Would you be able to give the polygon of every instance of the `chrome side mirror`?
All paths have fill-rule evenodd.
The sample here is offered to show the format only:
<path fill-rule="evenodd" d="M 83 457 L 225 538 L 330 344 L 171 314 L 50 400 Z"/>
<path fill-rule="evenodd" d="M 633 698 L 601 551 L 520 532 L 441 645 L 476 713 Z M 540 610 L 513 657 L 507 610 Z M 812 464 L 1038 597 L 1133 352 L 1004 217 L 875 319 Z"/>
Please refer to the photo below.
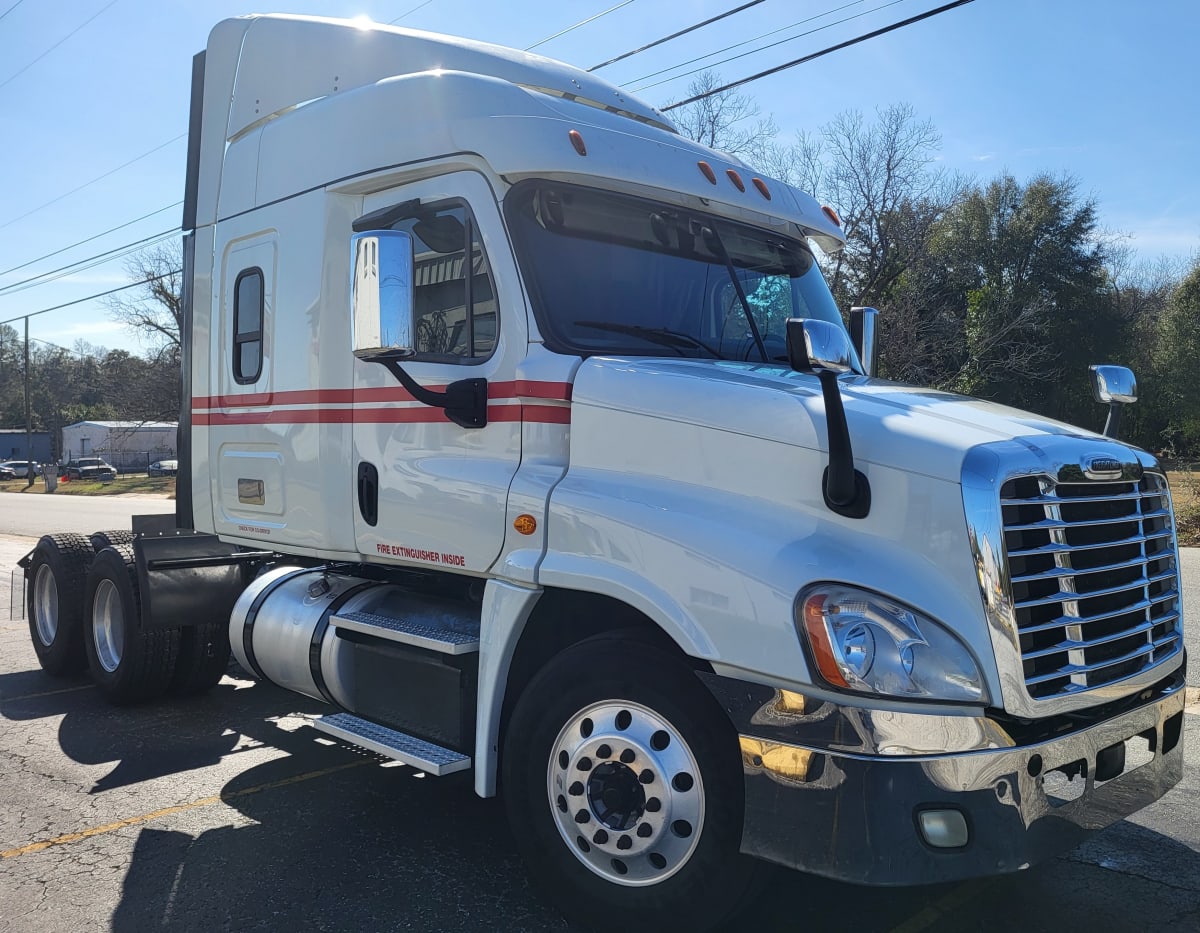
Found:
<path fill-rule="evenodd" d="M 1137 392 L 1136 379 L 1132 371 L 1127 367 L 1112 365 L 1090 365 L 1089 369 L 1092 385 L 1093 396 L 1097 402 L 1110 405 L 1103 433 L 1110 438 L 1119 439 L 1120 434 L 1122 405 L 1137 402 Z"/>
<path fill-rule="evenodd" d="M 376 230 L 352 235 L 352 260 L 351 305 L 353 328 L 353 348 L 356 356 L 365 360 L 408 358 L 414 355 L 413 258 L 412 237 L 404 231 Z"/>
<path fill-rule="evenodd" d="M 787 321 L 786 330 L 787 350 L 789 363 L 795 371 L 819 373 L 828 372 L 839 374 L 854 371 L 855 353 L 849 337 L 845 330 L 835 324 L 816 319 L 792 318 Z"/>
<path fill-rule="evenodd" d="M 878 351 L 876 324 L 878 310 L 871 307 L 851 307 L 850 312 L 850 328 L 851 338 L 862 365 L 864 374 L 870 377 L 876 376 Z"/>
<path fill-rule="evenodd" d="M 1092 389 L 1095 400 L 1103 404 L 1119 403 L 1124 404 L 1137 402 L 1137 390 L 1136 379 L 1132 371 L 1127 367 L 1112 365 L 1091 365 L 1089 371 L 1092 381 Z"/>

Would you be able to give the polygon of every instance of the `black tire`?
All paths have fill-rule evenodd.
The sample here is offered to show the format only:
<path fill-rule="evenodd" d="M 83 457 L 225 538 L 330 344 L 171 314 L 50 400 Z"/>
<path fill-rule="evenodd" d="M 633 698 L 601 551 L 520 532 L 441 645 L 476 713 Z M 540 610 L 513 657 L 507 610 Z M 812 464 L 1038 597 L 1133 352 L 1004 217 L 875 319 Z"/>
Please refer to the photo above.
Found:
<path fill-rule="evenodd" d="M 181 630 L 179 650 L 174 673 L 170 686 L 170 693 L 182 696 L 198 695 L 209 690 L 221 680 L 228 668 L 231 649 L 228 637 L 228 625 L 224 623 L 213 623 L 204 625 L 188 626 Z"/>
<path fill-rule="evenodd" d="M 502 765 L 502 791 L 513 837 L 535 880 L 568 916 L 597 929 L 706 931 L 718 929 L 759 887 L 764 867 L 739 853 L 744 811 L 743 776 L 737 734 L 709 692 L 679 659 L 628 632 L 596 636 L 562 651 L 536 676 L 518 699 L 505 734 Z"/>
<path fill-rule="evenodd" d="M 87 665 L 84 644 L 85 589 L 88 570 L 94 554 L 89 540 L 81 535 L 68 533 L 43 536 L 35 548 L 28 573 L 27 614 L 32 642 L 41 667 L 50 675 L 65 676 L 81 672 Z"/>
<path fill-rule="evenodd" d="M 144 631 L 141 626 L 139 589 L 132 548 L 126 544 L 102 550 L 96 555 L 87 574 L 85 630 L 84 642 L 89 668 L 98 687 L 112 703 L 127 704 L 148 700 L 164 694 L 171 683 L 180 640 L 179 629 Z"/>
<path fill-rule="evenodd" d="M 98 553 L 107 547 L 132 544 L 133 538 L 132 530 L 110 530 L 96 532 L 88 537 L 95 552 Z"/>

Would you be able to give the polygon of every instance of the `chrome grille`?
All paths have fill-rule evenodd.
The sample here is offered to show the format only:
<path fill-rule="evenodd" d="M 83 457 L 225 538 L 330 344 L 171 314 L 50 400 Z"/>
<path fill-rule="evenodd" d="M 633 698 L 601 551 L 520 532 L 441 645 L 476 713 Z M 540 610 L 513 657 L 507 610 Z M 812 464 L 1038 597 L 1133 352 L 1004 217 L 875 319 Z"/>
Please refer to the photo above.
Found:
<path fill-rule="evenodd" d="M 1100 482 L 1058 482 L 1046 475 L 1021 477 L 1007 481 L 1000 491 L 1004 535 L 1025 684 L 1031 698 L 1044 699 L 1093 689 L 1128 678 L 1156 665 L 1182 650 L 1176 553 L 1166 480 L 1158 474 L 1146 473 L 1140 481 Z"/>

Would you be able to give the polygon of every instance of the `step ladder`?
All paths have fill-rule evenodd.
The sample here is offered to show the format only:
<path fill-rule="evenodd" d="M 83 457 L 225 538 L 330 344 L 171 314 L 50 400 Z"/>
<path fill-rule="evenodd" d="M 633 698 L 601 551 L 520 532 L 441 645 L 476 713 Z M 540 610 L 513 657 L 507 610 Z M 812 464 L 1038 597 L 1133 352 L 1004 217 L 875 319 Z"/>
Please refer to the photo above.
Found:
<path fill-rule="evenodd" d="M 337 628 L 355 631 L 387 640 L 410 645 L 450 655 L 477 653 L 479 649 L 479 621 L 477 616 L 459 614 L 422 612 L 406 613 L 404 618 L 367 612 L 349 612 L 332 616 L 329 623 Z"/>
<path fill-rule="evenodd" d="M 436 776 L 440 776 L 468 769 L 471 765 L 471 758 L 461 753 L 369 721 L 349 713 L 339 713 L 320 717 L 311 723 L 317 730 Z"/>

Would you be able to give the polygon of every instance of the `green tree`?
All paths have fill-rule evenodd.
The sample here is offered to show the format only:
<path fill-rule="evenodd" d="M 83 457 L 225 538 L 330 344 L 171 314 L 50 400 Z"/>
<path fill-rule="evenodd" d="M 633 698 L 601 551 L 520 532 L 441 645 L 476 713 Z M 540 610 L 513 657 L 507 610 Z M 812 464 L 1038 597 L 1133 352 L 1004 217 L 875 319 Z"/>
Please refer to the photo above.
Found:
<path fill-rule="evenodd" d="M 1170 295 L 1163 313 L 1159 318 L 1152 368 L 1152 381 L 1155 394 L 1151 405 L 1162 412 L 1162 443 L 1176 455 L 1196 456 L 1200 451 L 1200 331 L 1200 257 Z"/>
<path fill-rule="evenodd" d="M 1098 229 L 1095 201 L 1080 196 L 1074 179 L 1039 175 L 1024 185 L 1005 173 L 982 188 L 974 188 L 934 226 L 929 249 L 941 282 L 934 292 L 946 304 L 938 310 L 943 318 L 959 324 L 944 328 L 940 336 L 960 346 L 942 348 L 945 359 L 957 358 L 957 367 L 940 381 L 958 390 L 1094 427 L 1097 416 L 1087 383 L 1087 365 L 1092 362 L 1127 363 L 1127 325 L 1114 298 L 1106 266 L 1107 246 Z"/>

